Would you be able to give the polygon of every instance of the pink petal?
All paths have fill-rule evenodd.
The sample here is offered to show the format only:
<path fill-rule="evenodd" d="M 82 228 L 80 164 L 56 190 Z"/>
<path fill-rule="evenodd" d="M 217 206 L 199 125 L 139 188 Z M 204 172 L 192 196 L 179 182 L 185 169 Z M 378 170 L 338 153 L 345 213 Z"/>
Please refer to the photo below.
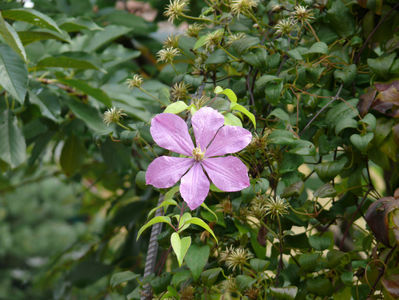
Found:
<path fill-rule="evenodd" d="M 231 156 L 223 157 L 208 158 L 202 161 L 202 164 L 206 172 L 211 180 L 220 190 L 228 192 L 240 191 L 250 185 L 247 168 L 243 162 L 239 158 Z"/>
<path fill-rule="evenodd" d="M 220 156 L 225 154 L 238 152 L 244 148 L 250 143 L 252 138 L 252 134 L 247 130 L 238 126 L 225 126 L 219 130 L 211 144 L 208 148 L 206 152 L 206 157 L 216 156 Z"/>
<path fill-rule="evenodd" d="M 192 140 L 188 132 L 187 126 L 184 120 L 178 116 L 174 114 L 168 113 L 162 113 L 157 115 L 152 119 L 150 131 L 152 136 L 154 140 L 160 147 L 182 154 L 190 156 L 192 155 L 192 151 L 194 147 Z"/>
<path fill-rule="evenodd" d="M 152 185 L 157 188 L 168 188 L 174 185 L 186 172 L 194 163 L 194 159 L 188 158 L 175 157 L 165 156 L 161 156 L 152 161 L 148 167 L 146 173 L 146 185 Z"/>
<path fill-rule="evenodd" d="M 203 170 L 200 163 L 195 163 L 193 167 L 189 171 L 187 174 L 182 177 L 181 181 L 180 190 L 180 194 L 191 210 L 193 210 L 200 206 L 204 201 L 209 191 L 210 183 Z"/>
<path fill-rule="evenodd" d="M 208 146 L 211 141 L 215 136 L 216 132 L 223 126 L 224 122 L 224 118 L 222 114 L 213 109 L 209 107 L 203 107 L 194 114 L 192 118 L 192 125 L 194 132 L 195 137 L 197 146 L 200 146 L 203 151 Z"/>

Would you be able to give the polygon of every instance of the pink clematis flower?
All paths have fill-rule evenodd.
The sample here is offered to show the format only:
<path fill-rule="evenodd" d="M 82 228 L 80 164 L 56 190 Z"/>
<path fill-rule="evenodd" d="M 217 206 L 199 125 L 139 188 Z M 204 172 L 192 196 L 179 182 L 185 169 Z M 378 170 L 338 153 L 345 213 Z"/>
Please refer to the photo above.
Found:
<path fill-rule="evenodd" d="M 250 185 L 247 168 L 237 157 L 223 155 L 240 151 L 250 143 L 252 136 L 248 130 L 235 126 L 224 126 L 224 116 L 210 107 L 203 107 L 192 116 L 192 125 L 196 141 L 196 148 L 189 134 L 187 126 L 184 120 L 178 116 L 170 113 L 160 113 L 152 119 L 150 131 L 155 142 L 161 147 L 189 157 L 178 157 L 162 156 L 155 159 L 149 166 L 146 173 L 146 184 L 150 184 L 157 188 L 168 188 L 174 186 L 181 178 L 180 194 L 192 211 L 202 204 L 208 194 L 211 180 L 220 190 L 228 192 L 240 191 Z"/>

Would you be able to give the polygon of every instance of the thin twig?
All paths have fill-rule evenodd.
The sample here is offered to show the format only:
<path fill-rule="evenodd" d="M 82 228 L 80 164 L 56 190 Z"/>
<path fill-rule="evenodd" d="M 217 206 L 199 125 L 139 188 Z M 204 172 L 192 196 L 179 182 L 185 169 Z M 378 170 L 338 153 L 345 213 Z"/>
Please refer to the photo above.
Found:
<path fill-rule="evenodd" d="M 325 105 L 320 109 L 312 119 L 308 122 L 304 128 L 300 133 L 301 136 L 313 122 L 326 108 L 336 100 L 338 99 L 343 87 L 343 84 L 341 84 L 335 96 Z"/>

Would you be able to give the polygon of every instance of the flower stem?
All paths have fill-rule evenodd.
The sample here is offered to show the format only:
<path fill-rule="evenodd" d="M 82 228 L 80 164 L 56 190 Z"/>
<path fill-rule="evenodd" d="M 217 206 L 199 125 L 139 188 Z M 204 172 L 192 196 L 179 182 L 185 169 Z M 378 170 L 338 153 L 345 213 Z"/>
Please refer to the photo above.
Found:
<path fill-rule="evenodd" d="M 155 100 L 160 104 L 162 105 L 160 106 L 164 106 L 164 105 L 160 100 L 160 99 L 154 96 L 146 90 L 144 88 L 140 87 L 139 86 L 140 91 L 141 91 Z"/>

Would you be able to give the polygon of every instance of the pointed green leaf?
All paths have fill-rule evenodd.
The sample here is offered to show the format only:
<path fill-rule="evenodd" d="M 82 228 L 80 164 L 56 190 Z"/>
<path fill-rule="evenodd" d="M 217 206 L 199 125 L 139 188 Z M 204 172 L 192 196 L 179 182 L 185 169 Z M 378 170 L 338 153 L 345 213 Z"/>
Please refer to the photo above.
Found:
<path fill-rule="evenodd" d="M 138 232 L 136 240 L 138 240 L 142 233 L 149 227 L 157 223 L 166 223 L 172 226 L 170 218 L 166 216 L 156 216 L 140 228 Z"/>
<path fill-rule="evenodd" d="M 141 276 L 138 274 L 136 274 L 130 271 L 123 271 L 125 272 L 121 272 L 113 274 L 110 280 L 110 284 L 112 288 L 114 288 L 124 282 L 131 281 Z"/>
<path fill-rule="evenodd" d="M 4 21 L 0 11 L 0 34 L 1 34 L 8 45 L 23 58 L 24 61 L 26 61 L 26 53 L 20 38 L 15 30 L 11 25 Z"/>
<path fill-rule="evenodd" d="M 24 62 L 20 56 L 11 48 L 8 45 L 0 44 L 0 85 L 12 96 L 21 103 L 23 103 L 26 94 L 27 88 L 28 78 L 28 74 L 26 66 Z"/>
<path fill-rule="evenodd" d="M 62 32 L 58 26 L 53 19 L 42 13 L 36 10 L 29 8 L 21 8 L 17 9 L 4 10 L 2 13 L 4 18 L 5 18 L 17 21 L 23 21 L 44 28 L 50 29 L 55 31 Z"/>
<path fill-rule="evenodd" d="M 185 102 L 181 101 L 177 101 L 171 104 L 170 104 L 165 108 L 164 113 L 169 113 L 178 114 L 182 112 L 188 108 L 188 106 Z"/>
<path fill-rule="evenodd" d="M 232 103 L 231 109 L 239 111 L 246 115 L 251 121 L 253 123 L 255 130 L 256 128 L 256 120 L 254 115 L 250 112 L 243 106 L 239 104 L 235 103 L 235 104 Z"/>
<path fill-rule="evenodd" d="M 207 231 L 213 236 L 217 243 L 218 241 L 213 231 L 202 219 L 195 217 L 192 218 L 185 222 L 185 224 L 193 224 L 197 225 L 201 227 Z"/>
<path fill-rule="evenodd" d="M 186 263 L 192 274 L 194 281 L 198 280 L 204 268 L 207 263 L 210 252 L 210 249 L 208 245 L 201 246 L 194 244 L 190 247 L 190 248 L 185 259 Z"/>
<path fill-rule="evenodd" d="M 185 237 L 181 239 L 180 239 L 179 235 L 175 232 L 171 234 L 171 242 L 172 248 L 176 254 L 179 265 L 180 266 L 181 266 L 184 258 L 191 244 L 191 237 Z"/>
<path fill-rule="evenodd" d="M 1 113 L 0 118 L 0 158 L 9 164 L 13 168 L 18 166 L 25 161 L 26 157 L 26 145 L 25 140 L 20 129 L 17 125 L 17 119 L 12 115 L 10 111 L 6 110 Z"/>

